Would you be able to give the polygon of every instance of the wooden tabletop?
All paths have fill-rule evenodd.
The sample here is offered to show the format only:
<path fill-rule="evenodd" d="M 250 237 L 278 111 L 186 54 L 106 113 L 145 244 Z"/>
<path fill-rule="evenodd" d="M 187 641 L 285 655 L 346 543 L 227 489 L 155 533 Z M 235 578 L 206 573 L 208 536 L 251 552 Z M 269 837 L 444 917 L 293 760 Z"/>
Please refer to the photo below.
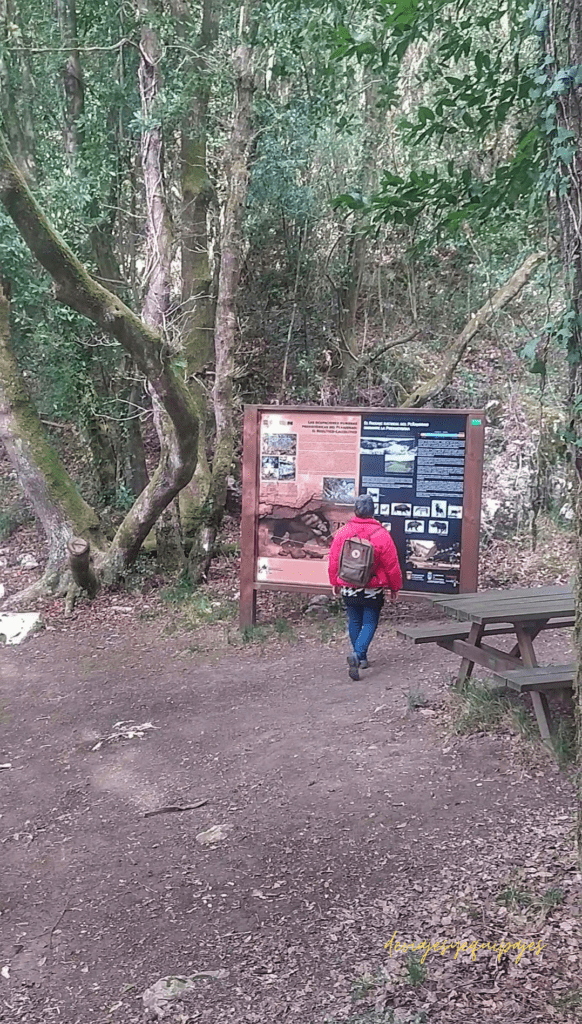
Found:
<path fill-rule="evenodd" d="M 460 620 L 468 620 L 481 624 L 500 622 L 535 622 L 573 616 L 575 611 L 575 598 L 572 586 L 547 586 L 526 589 L 522 588 L 507 590 L 494 590 L 462 595 L 435 597 L 431 598 L 431 603 L 451 617 Z"/>

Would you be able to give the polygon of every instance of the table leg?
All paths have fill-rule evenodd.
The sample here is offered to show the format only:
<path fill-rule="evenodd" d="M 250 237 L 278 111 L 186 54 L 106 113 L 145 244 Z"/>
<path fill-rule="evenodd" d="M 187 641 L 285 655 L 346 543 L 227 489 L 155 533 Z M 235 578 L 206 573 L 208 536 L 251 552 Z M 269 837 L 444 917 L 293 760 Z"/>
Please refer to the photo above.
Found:
<path fill-rule="evenodd" d="M 531 694 L 532 702 L 542 739 L 545 743 L 551 740 L 553 725 L 548 700 L 546 694 L 532 689 Z M 538 664 L 533 645 L 532 635 L 525 625 L 516 624 L 516 633 L 519 649 L 524 665 L 528 668 L 536 668 Z"/>
<path fill-rule="evenodd" d="M 519 628 L 527 633 L 532 642 L 542 630 L 548 620 L 543 620 L 545 621 L 536 624 L 529 627 L 523 624 Z M 518 657 L 521 653 L 521 648 L 519 640 L 514 646 L 509 653 L 511 657 Z M 526 666 L 530 668 L 535 666 Z M 535 663 L 537 666 L 537 661 Z"/>
<path fill-rule="evenodd" d="M 462 658 L 456 684 L 457 688 L 462 689 L 470 678 L 474 667 L 474 662 L 467 658 Z M 468 636 L 467 642 L 475 646 L 479 646 L 485 629 L 484 625 L 477 623 L 473 623 Z"/>
<path fill-rule="evenodd" d="M 533 646 L 532 636 L 527 627 L 521 624 L 516 624 L 515 629 L 520 655 L 526 668 L 532 668 L 537 667 L 538 663 Z"/>
<path fill-rule="evenodd" d="M 547 697 L 545 693 L 533 690 L 530 691 L 534 710 L 542 739 L 545 743 L 551 741 L 553 726 L 551 714 Z"/>

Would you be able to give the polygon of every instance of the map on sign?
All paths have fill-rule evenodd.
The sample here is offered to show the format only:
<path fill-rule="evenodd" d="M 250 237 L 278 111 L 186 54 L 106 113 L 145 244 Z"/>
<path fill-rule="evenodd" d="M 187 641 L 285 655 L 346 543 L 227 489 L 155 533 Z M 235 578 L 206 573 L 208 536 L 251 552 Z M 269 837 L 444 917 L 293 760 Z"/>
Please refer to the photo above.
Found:
<path fill-rule="evenodd" d="M 255 575 L 257 582 L 327 586 L 327 560 L 332 537 L 352 516 L 356 494 L 369 493 L 374 501 L 376 517 L 391 534 L 398 550 L 406 591 L 457 593 L 459 589 L 464 494 L 467 414 L 442 411 L 403 411 L 343 412 L 264 409 L 260 413 L 257 564 Z"/>

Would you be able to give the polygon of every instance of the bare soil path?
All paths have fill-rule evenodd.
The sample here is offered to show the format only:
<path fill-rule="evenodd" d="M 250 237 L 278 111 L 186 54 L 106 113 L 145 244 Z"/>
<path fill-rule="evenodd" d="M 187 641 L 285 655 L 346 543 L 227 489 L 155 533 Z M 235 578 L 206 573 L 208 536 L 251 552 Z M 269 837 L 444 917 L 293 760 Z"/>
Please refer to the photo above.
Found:
<path fill-rule="evenodd" d="M 0 773 L 0 886 L 0 1021 L 36 1024 L 130 1024 L 144 1019 L 140 993 L 166 975 L 225 969 L 228 975 L 203 980 L 171 1021 L 322 1023 L 327 1020 L 524 1022 L 579 1019 L 570 975 L 580 954 L 578 934 L 561 926 L 580 919 L 580 881 L 570 857 L 572 791 L 566 779 L 548 760 L 532 768 L 516 760 L 514 745 L 504 736 L 447 741 L 438 708 L 457 659 L 398 640 L 387 618 L 376 645 L 374 664 L 357 684 L 346 677 L 343 644 L 290 644 L 196 657 L 186 637 L 164 636 L 159 622 L 144 625 L 120 616 L 115 625 L 70 633 L 44 632 L 17 648 L 0 650 L 0 762 L 13 765 Z M 489 953 L 476 963 L 434 956 L 426 961 L 426 975 L 405 987 L 404 958 L 388 960 L 384 945 L 396 930 L 402 938 L 484 938 L 533 929 L 547 942 L 543 955 L 498 961 Z M 562 888 L 558 911 L 514 918 L 495 895 L 515 872 Z M 140 738 L 99 743 L 120 720 L 155 725 Z M 421 712 L 408 709 L 407 693 L 421 687 L 432 705 Z M 214 825 L 224 826 L 225 838 L 206 847 L 195 837 Z M 197 809 L 144 816 L 168 806 L 191 805 L 207 800 Z"/>

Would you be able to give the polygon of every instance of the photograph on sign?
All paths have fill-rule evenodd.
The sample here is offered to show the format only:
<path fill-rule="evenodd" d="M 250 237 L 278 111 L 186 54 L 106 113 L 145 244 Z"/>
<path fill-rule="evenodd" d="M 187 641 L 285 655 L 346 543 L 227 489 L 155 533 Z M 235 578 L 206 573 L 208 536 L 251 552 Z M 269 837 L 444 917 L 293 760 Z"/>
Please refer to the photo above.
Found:
<path fill-rule="evenodd" d="M 275 433 L 271 434 L 265 433 L 262 437 L 262 451 L 263 455 L 287 455 L 289 456 L 296 455 L 297 449 L 297 435 L 292 433 L 285 434 L 281 433 Z"/>
<path fill-rule="evenodd" d="M 432 501 L 431 510 L 431 514 L 433 518 L 447 518 L 447 505 L 446 501 L 439 500 L 437 501 Z"/>
<path fill-rule="evenodd" d="M 357 496 L 355 492 L 355 477 L 348 478 L 328 477 L 323 477 L 322 496 L 328 501 L 344 504 L 353 505 Z"/>
<path fill-rule="evenodd" d="M 411 516 L 412 512 L 412 504 L 397 503 L 393 503 L 391 507 L 391 514 L 394 516 Z"/>
<path fill-rule="evenodd" d="M 406 533 L 416 533 L 414 534 L 424 533 L 426 524 L 424 520 L 419 520 L 411 519 L 405 521 L 405 525 L 404 527 Z"/>
<path fill-rule="evenodd" d="M 448 534 L 449 525 L 448 522 L 440 520 L 428 520 L 428 532 L 431 534 L 439 534 L 444 536 Z"/>

